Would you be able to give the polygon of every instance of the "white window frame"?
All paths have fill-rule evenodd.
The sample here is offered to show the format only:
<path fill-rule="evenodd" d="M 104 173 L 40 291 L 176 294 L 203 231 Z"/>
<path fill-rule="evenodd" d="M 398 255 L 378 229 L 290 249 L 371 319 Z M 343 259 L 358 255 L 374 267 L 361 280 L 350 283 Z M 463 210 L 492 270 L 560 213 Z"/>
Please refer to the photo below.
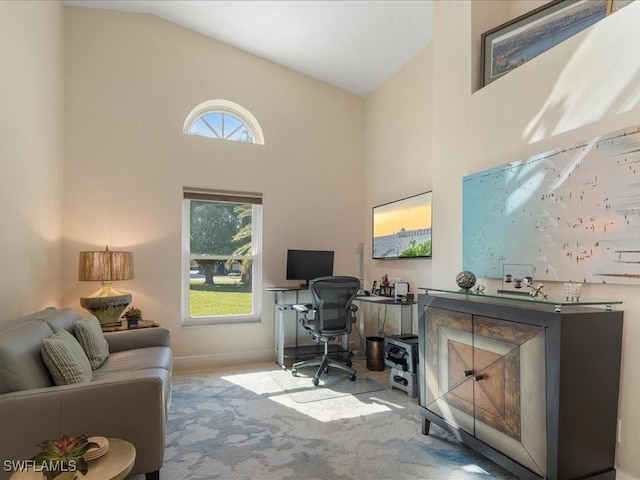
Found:
<path fill-rule="evenodd" d="M 190 205 L 191 199 L 183 198 L 183 222 L 182 233 L 183 254 L 182 269 L 183 273 L 181 306 L 182 326 L 232 325 L 237 324 L 257 323 L 261 321 L 262 303 L 262 205 L 254 203 L 252 207 L 252 250 L 251 255 L 238 256 L 230 255 L 192 255 L 190 251 Z M 190 317 L 190 261 L 200 259 L 240 260 L 248 258 L 252 260 L 252 301 L 253 313 L 246 315 L 223 315 L 196 317 Z M 219 192 L 218 196 L 227 196 L 229 202 L 240 203 L 250 203 L 242 200 L 247 194 L 231 192 Z M 215 199 L 212 194 L 212 199 L 202 198 L 206 201 L 219 202 L 225 200 Z M 193 189 L 184 189 L 193 193 Z M 212 193 L 207 191 L 203 196 Z"/>
<path fill-rule="evenodd" d="M 225 113 L 237 117 L 250 131 L 253 137 L 253 144 L 265 145 L 264 135 L 259 123 L 253 114 L 248 110 L 237 103 L 221 99 L 212 99 L 204 102 L 196 106 L 186 117 L 183 127 L 183 133 L 188 134 L 191 127 L 199 118 L 209 113 L 216 112 Z"/>

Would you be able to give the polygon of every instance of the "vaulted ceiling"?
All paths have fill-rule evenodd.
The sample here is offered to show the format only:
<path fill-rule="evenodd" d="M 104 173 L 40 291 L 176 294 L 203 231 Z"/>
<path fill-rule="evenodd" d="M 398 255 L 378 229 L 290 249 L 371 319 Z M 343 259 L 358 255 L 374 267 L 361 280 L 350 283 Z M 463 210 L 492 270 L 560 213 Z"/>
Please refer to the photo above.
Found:
<path fill-rule="evenodd" d="M 216 0 L 64 0 L 65 5 L 116 10 L 151 14 L 250 53 L 362 96 L 368 95 L 429 43 L 432 36 L 432 0 L 357 1 L 297 0 L 236 0 L 232 1 Z"/>

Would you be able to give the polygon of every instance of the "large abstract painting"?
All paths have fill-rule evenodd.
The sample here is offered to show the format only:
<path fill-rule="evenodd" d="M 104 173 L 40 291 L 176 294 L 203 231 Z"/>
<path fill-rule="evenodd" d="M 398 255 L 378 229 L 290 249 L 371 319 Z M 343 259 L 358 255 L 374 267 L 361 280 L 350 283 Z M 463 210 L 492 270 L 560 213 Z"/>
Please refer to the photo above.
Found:
<path fill-rule="evenodd" d="M 533 264 L 535 279 L 597 283 L 640 284 L 640 126 L 634 126 L 567 147 L 463 177 L 463 267 L 482 278 L 502 278 L 504 264 Z"/>

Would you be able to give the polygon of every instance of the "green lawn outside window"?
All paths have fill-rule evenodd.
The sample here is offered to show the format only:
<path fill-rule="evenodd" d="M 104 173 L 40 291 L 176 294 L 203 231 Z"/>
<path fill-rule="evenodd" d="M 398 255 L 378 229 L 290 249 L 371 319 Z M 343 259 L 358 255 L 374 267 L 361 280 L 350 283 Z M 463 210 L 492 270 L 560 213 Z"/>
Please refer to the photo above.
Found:
<path fill-rule="evenodd" d="M 244 315 L 252 313 L 252 297 L 251 286 L 240 283 L 240 276 L 229 275 L 231 276 L 214 276 L 214 285 L 204 285 L 204 279 L 192 279 L 190 282 L 190 317 L 196 317 L 230 315 Z"/>

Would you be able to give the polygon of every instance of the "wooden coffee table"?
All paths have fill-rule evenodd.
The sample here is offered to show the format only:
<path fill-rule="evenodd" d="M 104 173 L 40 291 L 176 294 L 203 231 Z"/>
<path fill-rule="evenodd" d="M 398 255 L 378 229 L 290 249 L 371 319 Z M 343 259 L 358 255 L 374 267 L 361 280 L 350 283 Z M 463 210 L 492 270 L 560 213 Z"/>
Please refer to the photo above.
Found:
<path fill-rule="evenodd" d="M 109 438 L 109 449 L 107 453 L 99 458 L 88 462 L 89 466 L 88 472 L 86 476 L 79 474 L 77 480 L 124 480 L 132 469 L 135 462 L 136 452 L 135 447 L 129 442 L 121 439 L 113 438 Z M 38 471 L 28 470 L 14 473 L 10 478 L 12 480 L 43 480 L 42 472 Z"/>

